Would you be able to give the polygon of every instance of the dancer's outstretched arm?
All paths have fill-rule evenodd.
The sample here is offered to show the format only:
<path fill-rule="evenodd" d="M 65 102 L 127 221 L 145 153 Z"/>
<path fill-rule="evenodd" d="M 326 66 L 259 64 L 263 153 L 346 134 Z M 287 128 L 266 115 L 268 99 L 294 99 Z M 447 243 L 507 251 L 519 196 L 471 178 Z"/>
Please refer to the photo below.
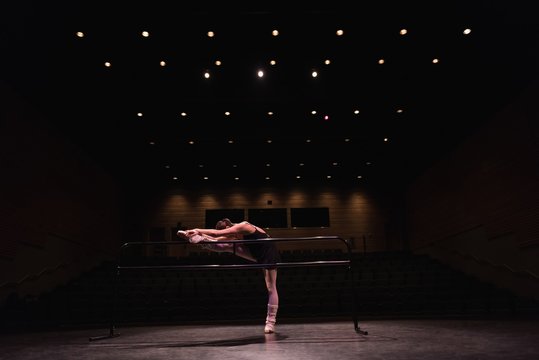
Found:
<path fill-rule="evenodd" d="M 206 234 L 202 234 L 194 229 L 192 230 L 178 231 L 177 234 L 181 239 L 187 240 L 191 243 L 202 245 L 205 249 L 216 252 L 228 252 L 233 253 L 249 261 L 256 262 L 256 260 L 245 246 L 241 244 L 235 246 L 230 243 L 217 243 L 221 240 L 237 240 L 238 238 L 232 234 L 227 236 L 224 235 L 220 236 L 213 236 Z M 208 242 L 211 244 L 206 244 Z"/>
<path fill-rule="evenodd" d="M 245 221 L 234 224 L 233 225 L 223 229 L 204 229 L 198 228 L 187 230 L 187 235 L 198 233 L 204 235 L 209 235 L 213 237 L 226 236 L 232 236 L 237 237 L 237 234 L 244 235 L 249 234 L 253 232 L 253 225 Z"/>

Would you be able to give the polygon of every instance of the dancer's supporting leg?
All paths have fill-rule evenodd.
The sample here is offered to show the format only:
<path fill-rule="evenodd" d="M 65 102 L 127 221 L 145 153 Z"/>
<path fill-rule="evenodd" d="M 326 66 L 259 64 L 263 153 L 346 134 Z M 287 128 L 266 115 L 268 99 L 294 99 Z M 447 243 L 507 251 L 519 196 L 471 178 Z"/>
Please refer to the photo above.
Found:
<path fill-rule="evenodd" d="M 273 269 L 264 269 L 264 275 L 266 286 L 268 292 L 268 296 L 267 313 L 264 331 L 266 333 L 274 333 L 277 313 L 279 303 L 279 299 L 276 282 L 277 280 L 277 268 Z"/>

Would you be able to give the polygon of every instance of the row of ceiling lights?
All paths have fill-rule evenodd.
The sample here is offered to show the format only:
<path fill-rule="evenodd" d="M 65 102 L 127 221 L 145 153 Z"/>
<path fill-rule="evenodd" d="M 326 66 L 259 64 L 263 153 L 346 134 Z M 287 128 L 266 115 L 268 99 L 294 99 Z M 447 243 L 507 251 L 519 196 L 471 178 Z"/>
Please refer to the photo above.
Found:
<path fill-rule="evenodd" d="M 353 177 L 358 180 L 363 179 L 363 175 L 357 175 Z M 295 174 L 294 179 L 298 180 L 304 178 L 300 175 L 296 175 Z M 333 179 L 333 175 L 327 175 L 326 174 L 325 179 L 329 180 Z M 176 181 L 180 181 L 180 177 L 176 176 L 173 176 L 172 179 Z M 199 179 L 203 180 L 208 180 L 211 178 L 208 176 L 204 176 Z M 237 176 L 236 176 L 232 178 L 235 181 L 239 181 L 241 177 Z M 364 164 L 370 167 L 373 163 L 369 161 Z M 264 180 L 271 180 L 271 176 L 266 176 L 265 175 Z M 333 166 L 337 167 L 339 165 L 337 162 L 333 162 L 332 165 Z M 299 163 L 297 166 L 302 167 L 306 165 L 303 163 Z M 232 168 L 237 169 L 238 165 L 234 164 L 233 163 Z M 265 167 L 271 167 L 271 163 L 266 163 Z M 165 168 L 167 169 L 171 169 L 171 165 L 166 165 Z M 201 164 L 197 166 L 200 168 L 204 168 L 204 165 Z"/>
<path fill-rule="evenodd" d="M 212 76 L 209 70 L 203 71 L 203 76 L 208 79 Z M 399 35 L 403 36 L 409 33 L 407 29 L 399 29 Z M 76 32 L 76 36 L 80 38 L 85 38 L 85 33 L 81 31 Z M 141 33 L 142 37 L 146 38 L 150 37 L 149 31 L 142 31 Z M 264 70 L 257 70 L 257 76 L 261 79 L 264 75 Z M 469 35 L 471 32 L 471 28 L 465 28 L 462 33 L 465 35 Z M 385 58 L 379 58 L 376 62 L 381 65 L 386 63 Z M 336 35 L 339 37 L 344 35 L 344 31 L 340 29 L 336 31 Z M 211 38 L 215 37 L 215 32 L 211 31 L 207 31 L 207 36 Z M 163 67 L 167 66 L 167 62 L 163 60 L 159 60 L 159 65 Z M 315 78 L 318 77 L 318 71 L 314 70 L 311 72 L 311 76 Z M 440 62 L 439 58 L 434 58 L 430 60 L 433 64 L 437 64 Z M 278 30 L 272 30 L 272 36 L 276 37 L 280 34 Z M 105 67 L 111 67 L 112 63 L 109 61 L 105 61 L 104 64 Z M 215 65 L 219 66 L 223 65 L 221 60 L 215 60 Z M 268 62 L 272 66 L 276 65 L 277 61 L 273 59 Z M 327 59 L 324 62 L 325 65 L 331 65 L 331 60 Z"/>
<path fill-rule="evenodd" d="M 400 108 L 394 111 L 399 114 L 400 114 L 404 112 L 403 108 Z M 356 109 L 352 111 L 354 115 L 358 115 L 360 114 L 360 110 Z M 227 117 L 232 115 L 230 111 L 225 111 L 224 114 Z M 138 117 L 142 117 L 145 115 L 141 112 L 139 112 L 135 115 Z M 188 114 L 185 112 L 181 112 L 180 115 L 182 117 L 187 117 Z M 269 111 L 267 113 L 268 116 L 273 116 L 275 112 Z M 317 111 L 312 109 L 311 114 L 316 116 L 317 112 Z M 325 120 L 329 120 L 329 115 L 324 115 L 323 118 Z"/>
<path fill-rule="evenodd" d="M 408 34 L 408 29 L 402 27 L 398 32 L 399 35 L 403 36 Z M 140 32 L 142 37 L 146 38 L 150 38 L 150 32 L 145 30 Z M 335 35 L 338 37 L 344 36 L 344 30 L 339 29 L 335 31 Z M 215 31 L 207 31 L 206 36 L 209 38 L 214 38 L 216 35 Z M 280 35 L 279 30 L 275 29 L 271 31 L 271 36 L 276 37 Z M 82 31 L 76 31 L 76 36 L 80 38 L 84 38 L 86 34 Z M 467 35 L 471 34 L 471 28 L 465 28 L 462 32 L 463 35 Z"/>

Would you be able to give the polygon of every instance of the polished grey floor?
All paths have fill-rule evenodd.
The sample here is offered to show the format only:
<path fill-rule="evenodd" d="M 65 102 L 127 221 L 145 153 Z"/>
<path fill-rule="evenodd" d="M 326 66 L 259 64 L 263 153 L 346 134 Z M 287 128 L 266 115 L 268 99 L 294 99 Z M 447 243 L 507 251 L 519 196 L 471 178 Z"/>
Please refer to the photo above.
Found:
<path fill-rule="evenodd" d="M 133 326 L 114 329 L 114 337 L 90 341 L 93 337 L 110 334 L 107 328 L 100 328 L 54 331 L 25 332 L 2 334 L 0 358 L 5 359 L 175 359 L 250 359 L 292 359 L 296 360 L 337 359 L 363 360 L 368 359 L 434 359 L 438 360 L 461 359 L 483 359 L 526 360 L 539 359 L 539 323 L 535 320 L 455 320 L 449 319 L 429 320 L 373 320 L 360 322 L 360 329 L 367 331 L 367 335 L 356 333 L 352 321 L 299 322 L 279 324 L 275 334 L 265 335 L 261 325 L 229 324 L 197 325 Z"/>

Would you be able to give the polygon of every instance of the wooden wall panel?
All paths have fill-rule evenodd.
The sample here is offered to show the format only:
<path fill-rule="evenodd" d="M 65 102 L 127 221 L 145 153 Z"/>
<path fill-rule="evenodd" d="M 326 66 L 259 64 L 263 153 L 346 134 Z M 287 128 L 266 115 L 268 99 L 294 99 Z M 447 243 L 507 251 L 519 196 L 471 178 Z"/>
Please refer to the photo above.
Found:
<path fill-rule="evenodd" d="M 0 208 L 0 298 L 16 292 L 21 296 L 36 295 L 76 276 L 103 260 L 112 258 L 122 241 L 122 205 L 115 182 L 88 156 L 66 139 L 35 112 L 7 87 L 0 82 L 0 95 L 4 101 L 0 115 L 0 163 L 2 171 L 0 178 L 1 197 Z"/>
<path fill-rule="evenodd" d="M 179 187 L 151 201 L 155 205 L 146 213 L 150 214 L 144 221 L 147 228 L 158 226 L 167 227 L 173 227 L 180 223 L 187 228 L 203 227 L 205 223 L 205 209 L 240 208 L 284 208 L 288 209 L 296 207 L 328 207 L 330 215 L 330 228 L 281 228 L 268 230 L 272 237 L 305 237 L 326 235 L 337 236 L 347 239 L 361 239 L 365 237 L 368 242 L 367 251 L 402 250 L 402 234 L 397 233 L 394 241 L 388 242 L 386 238 L 386 224 L 393 220 L 387 219 L 390 212 L 387 207 L 392 205 L 396 200 L 381 197 L 363 187 L 347 189 L 325 187 L 304 189 L 298 188 L 287 189 L 266 187 L 260 188 L 237 188 L 229 189 L 225 192 L 209 189 L 183 189 Z M 313 244 L 298 244 L 289 247 L 307 247 Z M 388 243 L 392 244 L 392 249 L 387 248 Z M 171 241 L 176 239 L 170 234 Z M 271 205 L 267 204 L 271 199 Z"/>
<path fill-rule="evenodd" d="M 539 115 L 536 105 L 537 88 L 521 98 L 493 119 L 450 154 L 422 175 L 409 190 L 407 197 L 407 228 L 412 250 L 428 252 L 436 251 L 437 255 L 448 261 L 453 261 L 450 254 L 460 254 L 460 258 L 492 267 L 501 268 L 512 273 L 513 278 L 523 276 L 535 279 L 524 292 L 535 287 L 534 295 L 539 297 L 539 263 L 537 259 L 539 247 L 531 245 L 539 238 Z M 477 232 L 477 227 L 483 231 Z"/>

